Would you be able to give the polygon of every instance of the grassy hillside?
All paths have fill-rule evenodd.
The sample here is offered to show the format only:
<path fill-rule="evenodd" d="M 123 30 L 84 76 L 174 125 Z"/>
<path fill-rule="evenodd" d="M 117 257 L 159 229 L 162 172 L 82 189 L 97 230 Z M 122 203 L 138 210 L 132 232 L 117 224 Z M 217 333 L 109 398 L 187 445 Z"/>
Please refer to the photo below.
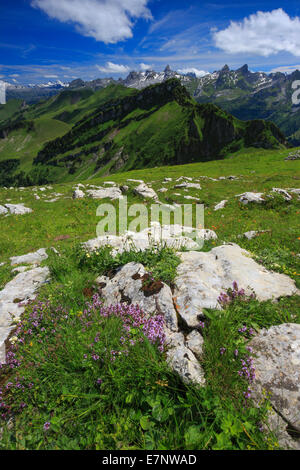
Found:
<path fill-rule="evenodd" d="M 23 101 L 17 99 L 13 99 L 8 101 L 5 105 L 1 104 L 0 105 L 0 123 L 8 119 L 19 111 L 22 105 Z"/>
<path fill-rule="evenodd" d="M 158 85 L 151 86 L 141 91 L 126 88 L 120 85 L 111 85 L 94 93 L 91 89 L 65 90 L 60 94 L 47 100 L 21 110 L 9 119 L 0 123 L 0 161 L 19 159 L 18 170 L 2 176 L 2 184 L 13 184 L 26 185 L 50 182 L 68 181 L 134 169 L 224 158 L 228 154 L 244 147 L 258 147 L 271 148 L 282 144 L 286 141 L 280 131 L 272 124 L 261 121 L 247 122 L 240 121 L 213 105 L 199 105 L 193 100 L 179 81 L 173 79 Z"/>
<path fill-rule="evenodd" d="M 251 300 L 232 303 L 221 312 L 212 310 L 204 312 L 209 319 L 204 328 L 204 365 L 207 383 L 203 389 L 183 384 L 166 366 L 165 355 L 158 352 L 154 345 L 139 341 L 123 360 L 112 362 L 106 359 L 100 364 L 92 360 L 87 367 L 84 358 L 90 344 L 97 338 L 97 347 L 107 350 L 119 350 L 121 326 L 119 318 L 109 317 L 103 322 L 91 315 L 87 324 L 84 312 L 97 276 L 130 261 L 142 262 L 152 274 L 169 283 L 174 279 L 177 262 L 175 253 L 164 250 L 154 253 L 129 253 L 114 260 L 106 250 L 90 258 L 80 252 L 79 243 L 96 237 L 97 207 L 106 200 L 72 199 L 74 182 L 65 182 L 45 188 L 0 189 L 0 204 L 21 202 L 33 209 L 32 213 L 20 216 L 0 216 L 0 265 L 0 290 L 13 275 L 8 257 L 34 251 L 42 247 L 55 247 L 61 256 L 51 253 L 45 263 L 51 268 L 51 282 L 42 288 L 39 298 L 41 302 L 31 315 L 33 305 L 28 307 L 24 319 L 24 331 L 32 331 L 21 350 L 23 363 L 20 368 L 1 371 L 1 383 L 31 384 L 23 389 L 5 389 L 2 400 L 11 405 L 15 416 L 12 424 L 3 423 L 4 433 L 0 443 L 1 449 L 149 449 L 257 449 L 278 449 L 274 434 L 260 431 L 270 406 L 267 401 L 258 408 L 249 403 L 245 406 L 244 392 L 247 383 L 237 375 L 237 362 L 220 355 L 220 348 L 241 348 L 240 324 L 258 329 L 287 322 L 300 323 L 300 307 L 299 296 L 281 299 L 276 303 Z M 186 204 L 185 195 L 194 197 L 205 205 L 205 227 L 215 231 L 219 239 L 204 243 L 204 252 L 225 242 L 233 242 L 248 250 L 253 258 L 267 268 L 290 276 L 300 289 L 300 241 L 299 224 L 300 202 L 296 194 L 289 203 L 279 196 L 264 204 L 241 205 L 236 195 L 248 191 L 270 193 L 273 187 L 300 188 L 300 161 L 285 161 L 288 150 L 244 149 L 222 160 L 135 170 L 81 182 L 85 184 L 101 185 L 108 180 L 129 185 L 128 204 L 143 201 L 132 192 L 137 183 L 127 182 L 127 178 L 142 179 L 157 191 L 163 187 L 168 191 L 158 194 L 161 202 Z M 188 176 L 200 181 L 201 189 L 173 189 L 178 176 Z M 240 235 L 249 230 L 267 230 L 251 240 Z M 43 314 L 43 329 L 27 326 Z M 225 199 L 229 200 L 224 209 L 214 212 L 214 205 Z M 216 179 L 234 174 L 238 179 Z M 174 179 L 165 183 L 164 177 Z M 88 327 L 83 329 L 82 319 Z M 37 201 L 33 194 L 40 194 Z M 114 205 L 118 212 L 118 201 Z M 135 339 L 139 337 L 134 329 Z"/>

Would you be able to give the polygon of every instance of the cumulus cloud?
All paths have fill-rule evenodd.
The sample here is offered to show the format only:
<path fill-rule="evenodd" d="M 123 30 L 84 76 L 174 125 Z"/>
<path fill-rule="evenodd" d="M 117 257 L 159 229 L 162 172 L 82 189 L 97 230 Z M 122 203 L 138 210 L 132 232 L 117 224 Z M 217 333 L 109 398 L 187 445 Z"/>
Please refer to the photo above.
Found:
<path fill-rule="evenodd" d="M 231 22 L 228 28 L 213 33 L 213 38 L 217 47 L 228 53 L 235 54 L 242 53 L 260 55 L 266 57 L 281 52 L 288 52 L 296 56 L 300 56 L 300 17 L 292 18 L 281 8 L 268 12 L 259 11 L 240 22 Z"/>
<path fill-rule="evenodd" d="M 188 67 L 187 68 L 179 69 L 178 72 L 182 74 L 194 73 L 198 79 L 208 74 L 209 72 L 197 69 L 198 68 Z"/>
<path fill-rule="evenodd" d="M 54 18 L 62 22 L 74 23 L 78 32 L 82 35 L 92 37 L 98 41 L 108 44 L 112 44 L 133 37 L 132 30 L 134 25 L 133 20 L 139 18 L 152 19 L 151 11 L 146 7 L 149 0 L 51 0 L 32 0 L 31 5 L 44 11 L 49 17 Z"/>
<path fill-rule="evenodd" d="M 113 63 L 108 61 L 103 68 L 103 66 L 96 65 L 97 69 L 101 72 L 103 73 L 118 74 L 123 74 L 129 72 L 129 67 L 124 65 L 118 64 Z"/>
<path fill-rule="evenodd" d="M 148 64 L 142 63 L 140 63 L 140 68 L 142 71 L 151 70 L 152 68 L 152 66 Z"/>

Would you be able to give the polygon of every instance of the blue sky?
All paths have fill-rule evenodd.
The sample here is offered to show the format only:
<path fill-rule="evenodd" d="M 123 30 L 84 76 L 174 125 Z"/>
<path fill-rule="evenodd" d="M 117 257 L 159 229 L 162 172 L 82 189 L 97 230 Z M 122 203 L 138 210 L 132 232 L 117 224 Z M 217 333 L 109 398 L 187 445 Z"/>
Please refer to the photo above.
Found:
<path fill-rule="evenodd" d="M 0 34 L 0 79 L 16 83 L 35 83 L 60 80 L 69 81 L 78 77 L 88 80 L 99 77 L 112 76 L 116 78 L 126 76 L 130 70 L 143 70 L 147 68 L 163 70 L 168 63 L 175 70 L 186 71 L 193 70 L 200 76 L 205 72 L 211 72 L 220 68 L 226 63 L 234 69 L 248 63 L 251 70 L 272 71 L 276 70 L 291 71 L 300 67 L 300 1 L 239 1 L 150 0 L 0 0 L 1 29 Z"/>

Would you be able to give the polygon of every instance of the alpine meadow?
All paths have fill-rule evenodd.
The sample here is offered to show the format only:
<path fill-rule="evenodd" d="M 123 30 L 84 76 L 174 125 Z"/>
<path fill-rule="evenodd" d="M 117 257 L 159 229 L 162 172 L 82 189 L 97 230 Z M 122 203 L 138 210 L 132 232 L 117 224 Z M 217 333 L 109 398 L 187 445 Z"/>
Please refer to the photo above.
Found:
<path fill-rule="evenodd" d="M 32 0 L 0 2 L 3 27 L 0 37 L 0 450 L 56 450 L 102 451 L 103 464 L 136 466 L 140 457 L 147 464 L 199 464 L 201 451 L 269 451 L 300 450 L 300 64 L 300 12 L 295 0 L 284 6 L 275 0 L 242 5 L 173 0 L 109 0 Z M 22 16 L 22 30 L 16 26 Z"/>

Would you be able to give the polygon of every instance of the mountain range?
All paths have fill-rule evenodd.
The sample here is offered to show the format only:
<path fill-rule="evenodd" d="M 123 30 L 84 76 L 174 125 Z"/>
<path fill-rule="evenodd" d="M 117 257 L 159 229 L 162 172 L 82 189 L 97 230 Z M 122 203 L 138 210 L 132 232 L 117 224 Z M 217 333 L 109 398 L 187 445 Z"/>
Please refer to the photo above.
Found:
<path fill-rule="evenodd" d="M 44 84 L 27 86 L 11 85 L 7 88 L 7 100 L 18 99 L 30 104 L 57 94 L 66 88 L 73 89 L 91 89 L 95 91 L 106 87 L 111 84 L 118 84 L 130 88 L 142 89 L 150 85 L 161 83 L 171 78 L 178 78 L 196 101 L 200 103 L 213 103 L 217 105 L 242 120 L 259 119 L 264 119 L 274 122 L 287 137 L 292 145 L 300 145 L 300 106 L 293 105 L 292 100 L 293 91 L 292 86 L 293 82 L 300 79 L 300 74 L 298 70 L 289 74 L 279 72 L 273 73 L 251 72 L 246 64 L 237 70 L 231 70 L 226 64 L 221 70 L 198 77 L 193 73 L 184 74 L 171 70 L 169 64 L 161 73 L 153 70 L 148 70 L 141 72 L 132 71 L 125 79 L 101 78 L 90 81 L 84 81 L 78 78 L 69 83 L 58 82 L 49 82 Z M 0 108 L 0 120 L 1 118 L 1 106 Z"/>
<path fill-rule="evenodd" d="M 244 147 L 274 148 L 286 144 L 285 137 L 273 123 L 261 120 L 241 121 L 215 105 L 207 103 L 198 104 L 177 78 L 172 78 L 139 90 L 119 84 L 112 83 L 95 91 L 89 86 L 74 87 L 70 86 L 57 95 L 29 106 L 23 103 L 22 107 L 0 122 L 0 182 L 6 185 L 11 184 L 28 185 L 59 181 L 73 180 L 135 169 L 221 159 Z"/>

